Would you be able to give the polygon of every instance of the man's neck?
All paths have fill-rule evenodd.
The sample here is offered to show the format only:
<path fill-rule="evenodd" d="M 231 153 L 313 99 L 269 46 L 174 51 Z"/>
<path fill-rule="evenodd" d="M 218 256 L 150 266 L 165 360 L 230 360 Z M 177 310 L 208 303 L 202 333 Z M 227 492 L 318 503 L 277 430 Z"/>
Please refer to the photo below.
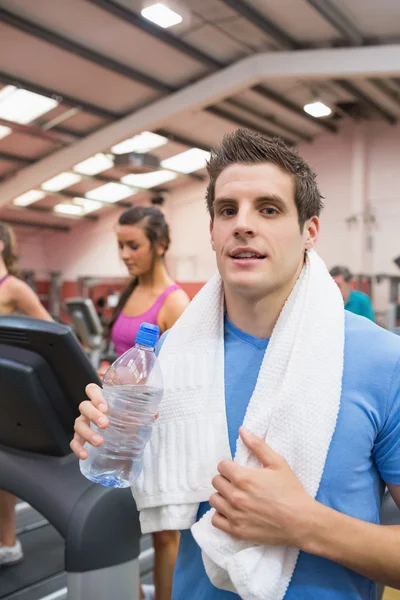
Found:
<path fill-rule="evenodd" d="M 263 339 L 270 337 L 284 305 L 292 290 L 300 274 L 303 264 L 303 262 L 299 267 L 293 279 L 280 288 L 260 298 L 249 297 L 244 295 L 238 294 L 235 290 L 230 290 L 225 285 L 225 301 L 227 314 L 231 322 L 239 329 L 255 337 Z"/>

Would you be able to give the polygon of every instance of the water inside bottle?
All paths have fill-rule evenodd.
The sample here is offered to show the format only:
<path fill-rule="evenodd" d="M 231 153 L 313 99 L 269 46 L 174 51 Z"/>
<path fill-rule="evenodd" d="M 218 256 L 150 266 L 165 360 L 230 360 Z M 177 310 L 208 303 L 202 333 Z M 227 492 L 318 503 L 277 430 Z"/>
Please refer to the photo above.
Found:
<path fill-rule="evenodd" d="M 103 394 L 108 405 L 107 416 L 109 420 L 109 427 L 103 431 L 92 424 L 92 428 L 104 438 L 104 442 L 100 447 L 86 446 L 89 456 L 85 461 L 81 461 L 81 469 L 83 474 L 92 481 L 108 487 L 115 487 L 122 488 L 130 486 L 139 476 L 142 469 L 142 458 L 145 446 L 150 438 L 155 415 L 162 396 L 162 390 L 144 385 L 120 385 L 103 388 Z"/>

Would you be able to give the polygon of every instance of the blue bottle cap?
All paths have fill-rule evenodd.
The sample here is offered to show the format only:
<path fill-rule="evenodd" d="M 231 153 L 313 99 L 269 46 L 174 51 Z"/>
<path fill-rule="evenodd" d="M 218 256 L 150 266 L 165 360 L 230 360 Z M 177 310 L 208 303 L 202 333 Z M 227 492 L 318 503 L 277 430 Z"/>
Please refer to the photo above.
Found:
<path fill-rule="evenodd" d="M 151 348 L 155 348 L 160 334 L 160 330 L 158 326 L 153 324 L 146 323 L 142 323 L 137 334 L 136 340 L 136 344 Z"/>

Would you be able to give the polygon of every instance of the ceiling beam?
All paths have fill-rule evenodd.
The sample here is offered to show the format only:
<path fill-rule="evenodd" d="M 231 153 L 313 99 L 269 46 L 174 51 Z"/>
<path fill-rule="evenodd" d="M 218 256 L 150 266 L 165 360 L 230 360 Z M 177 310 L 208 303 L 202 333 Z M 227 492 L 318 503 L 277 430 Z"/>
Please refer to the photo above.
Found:
<path fill-rule="evenodd" d="M 307 0 L 310 5 L 334 27 L 338 30 L 351 45 L 357 47 L 362 46 L 363 39 L 360 33 L 344 14 L 331 3 L 331 0 Z M 300 48 L 298 42 L 292 38 L 285 40 L 282 36 L 282 31 L 278 27 L 278 32 L 274 32 L 275 24 L 249 6 L 244 0 L 221 0 L 227 5 L 234 9 L 243 17 L 254 24 L 260 30 L 264 32 L 271 31 L 270 35 L 285 48 L 289 48 L 293 49 Z M 392 124 L 397 120 L 382 106 L 350 82 L 345 82 L 346 86 L 343 86 L 341 80 L 334 80 L 335 83 L 348 91 L 353 90 L 351 93 L 362 102 L 371 109 L 380 114 L 383 119 Z M 289 109 L 291 102 L 281 96 L 280 104 Z M 311 116 L 311 118 L 315 124 L 323 123 L 325 127 L 330 123 L 326 121 L 322 121 Z M 263 87 L 257 86 L 256 92 L 261 93 Z M 302 117 L 306 113 L 300 109 Z M 271 89 L 270 92 L 274 93 Z"/>
<path fill-rule="evenodd" d="M 362 46 L 364 42 L 362 35 L 356 27 L 344 14 L 341 10 L 332 4 L 331 0 L 305 0 L 311 6 L 335 29 L 339 32 L 348 43 L 353 46 Z"/>
<path fill-rule="evenodd" d="M 222 2 L 254 25 L 260 30 L 275 41 L 283 48 L 291 50 L 301 49 L 301 44 L 275 23 L 268 19 L 260 12 L 248 4 L 243 0 L 222 0 Z"/>
<path fill-rule="evenodd" d="M 53 212 L 52 208 L 49 207 L 39 206 L 35 204 L 32 204 L 26 207 L 13 207 L 13 209 L 22 211 L 26 211 L 38 213 L 49 214 L 56 217 L 63 218 L 68 218 L 76 220 L 80 220 L 83 219 L 93 221 L 97 221 L 99 217 L 91 214 L 79 216 L 75 215 L 67 215 Z"/>
<path fill-rule="evenodd" d="M 338 127 L 331 122 L 315 118 L 304 111 L 303 108 L 293 102 L 277 92 L 263 85 L 255 85 L 252 89 L 265 98 L 282 106 L 286 109 L 300 117 L 330 132 L 335 133 L 338 131 Z"/>
<path fill-rule="evenodd" d="M 207 152 L 210 151 L 211 147 L 191 138 L 189 138 L 183 135 L 175 133 L 163 128 L 154 130 L 154 134 L 155 133 L 166 138 L 170 141 L 190 148 L 194 147 L 198 148 Z"/>
<path fill-rule="evenodd" d="M 0 160 L 8 161 L 17 163 L 23 166 L 32 165 L 35 161 L 36 160 L 30 158 L 24 157 L 19 156 L 12 153 L 7 153 L 2 151 L 1 153 L 0 151 Z"/>
<path fill-rule="evenodd" d="M 83 111 L 106 120 L 111 120 L 122 117 L 123 114 L 107 110 L 99 106 L 85 101 L 46 87 L 6 73 L 0 70 L 0 82 L 5 85 L 11 85 L 50 98 L 57 100 L 60 104 L 64 104 L 73 108 L 79 108 Z"/>
<path fill-rule="evenodd" d="M 254 107 L 248 107 L 245 103 L 232 98 L 224 100 L 225 104 L 229 104 L 233 107 L 246 111 L 250 111 L 252 115 L 264 120 L 297 137 L 304 141 L 309 142 L 313 142 L 313 137 L 306 134 L 305 133 L 294 128 L 281 121 L 273 116 L 267 115 L 259 109 L 254 109 Z M 281 135 L 280 133 L 275 135 Z"/>
<path fill-rule="evenodd" d="M 368 107 L 373 110 L 377 113 L 385 120 L 392 125 L 396 123 L 397 121 L 396 117 L 384 108 L 373 99 L 366 93 L 362 90 L 358 88 L 355 84 L 349 81 L 343 80 L 334 80 L 335 84 L 340 86 L 342 89 L 351 94 L 360 101 Z"/>
<path fill-rule="evenodd" d="M 0 9 L 0 20 L 10 26 L 69 52 L 104 68 L 110 70 L 150 88 L 163 93 L 169 93 L 175 91 L 175 87 L 165 84 L 146 74 L 112 59 L 89 48 L 60 35 L 37 24 L 14 14 L 4 9 Z"/>
<path fill-rule="evenodd" d="M 254 131 L 258 131 L 263 134 L 269 137 L 280 137 L 289 145 L 295 145 L 295 141 L 282 135 L 258 125 L 246 118 L 229 112 L 220 107 L 215 106 L 211 107 L 208 107 L 208 112 L 218 117 L 228 121 L 238 126 L 250 129 Z"/>
<path fill-rule="evenodd" d="M 356 76 L 396 76 L 400 75 L 399 45 L 358 48 L 343 48 L 289 52 L 262 53 L 250 56 L 229 67 L 193 83 L 175 93 L 157 100 L 121 119 L 107 125 L 75 143 L 60 150 L 15 174 L 0 185 L 0 204 L 7 204 L 15 197 L 39 185 L 62 171 L 68 170 L 78 163 L 98 152 L 105 151 L 121 140 L 145 130 L 152 131 L 164 127 L 167 122 L 182 115 L 187 110 L 195 111 L 214 104 L 264 80 L 286 79 L 292 77 L 343 79 Z"/>
<path fill-rule="evenodd" d="M 392 101 L 398 105 L 400 105 L 400 90 L 397 92 L 390 87 L 384 80 L 376 79 L 368 79 L 369 83 L 373 85 L 379 91 L 384 94 Z"/>
<path fill-rule="evenodd" d="M 65 200 L 71 200 L 75 198 L 82 198 L 86 199 L 85 193 L 82 195 L 65 190 L 61 190 L 56 192 L 45 192 L 47 196 L 59 197 Z M 132 206 L 132 202 L 129 202 L 122 200 L 115 202 L 108 202 L 104 200 L 92 199 L 94 200 L 102 204 L 102 205 L 111 207 L 114 206 L 119 206 L 123 208 L 129 208 Z"/>
<path fill-rule="evenodd" d="M 59 102 L 72 107 L 79 107 L 89 114 L 109 120 L 116 120 L 125 116 L 128 113 L 118 113 L 106 110 L 97 105 L 90 104 L 78 98 L 69 95 L 67 96 L 62 92 L 56 90 L 43 87 L 25 79 L 15 77 L 0 71 L 0 81 L 5 85 L 13 85 L 50 98 L 58 99 Z M 198 141 L 181 136 L 163 128 L 162 132 L 154 131 L 173 142 L 175 141 L 190 148 L 195 147 L 209 151 L 210 147 L 205 145 Z M 56 127 L 55 130 L 66 135 L 74 135 L 76 139 L 87 137 L 84 134 L 60 127 Z"/>
<path fill-rule="evenodd" d="M 60 232 L 67 232 L 71 231 L 71 227 L 66 225 L 48 224 L 32 221 L 23 220 L 10 218 L 6 217 L 7 218 L 0 218 L 3 222 L 13 227 L 23 227 L 39 229 L 46 230 L 52 230 Z"/>
<path fill-rule="evenodd" d="M 49 129 L 47 130 L 41 128 L 34 125 L 26 124 L 22 124 L 0 118 L 0 125 L 10 128 L 14 132 L 20 133 L 49 142 L 58 146 L 65 146 L 76 140 L 76 137 L 68 136 L 57 131 Z"/>
<path fill-rule="evenodd" d="M 192 58 L 208 68 L 214 70 L 222 68 L 227 65 L 217 60 L 181 39 L 175 36 L 164 29 L 158 26 L 118 3 L 111 0 L 87 0 L 92 4 L 119 18 L 126 23 L 127 22 L 143 31 L 147 32 L 148 34 L 185 55 Z"/>
<path fill-rule="evenodd" d="M 113 0 L 87 0 L 91 3 L 129 23 L 169 46 L 179 51 L 186 56 L 193 58 L 211 70 L 220 69 L 227 65 L 198 50 L 197 48 L 173 35 L 132 11 L 126 8 Z M 269 34 L 273 33 L 272 38 L 278 36 L 275 40 L 289 49 L 299 48 L 300 44 L 275 25 L 269 22 Z M 246 110 L 252 117 L 261 118 L 274 124 L 280 127 L 284 130 L 299 137 L 305 141 L 312 141 L 311 137 L 280 124 L 278 119 L 269 119 L 257 113 L 255 109 L 249 107 L 241 106 L 241 110 Z M 253 9 L 246 5 L 246 14 L 252 19 L 256 19 L 259 23 L 258 13 Z M 232 2 L 227 2 L 235 9 L 243 9 L 244 3 L 240 3 L 236 0 Z M 236 100 L 225 100 L 233 105 Z"/>

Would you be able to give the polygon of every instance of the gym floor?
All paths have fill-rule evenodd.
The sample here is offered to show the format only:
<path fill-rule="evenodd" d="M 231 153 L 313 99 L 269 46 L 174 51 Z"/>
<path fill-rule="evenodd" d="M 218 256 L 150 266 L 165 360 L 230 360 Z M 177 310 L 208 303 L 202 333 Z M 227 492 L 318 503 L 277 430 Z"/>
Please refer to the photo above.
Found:
<path fill-rule="evenodd" d="M 398 590 L 394 590 L 390 588 L 386 588 L 385 593 L 383 597 L 383 600 L 400 600 L 400 591 Z"/>

